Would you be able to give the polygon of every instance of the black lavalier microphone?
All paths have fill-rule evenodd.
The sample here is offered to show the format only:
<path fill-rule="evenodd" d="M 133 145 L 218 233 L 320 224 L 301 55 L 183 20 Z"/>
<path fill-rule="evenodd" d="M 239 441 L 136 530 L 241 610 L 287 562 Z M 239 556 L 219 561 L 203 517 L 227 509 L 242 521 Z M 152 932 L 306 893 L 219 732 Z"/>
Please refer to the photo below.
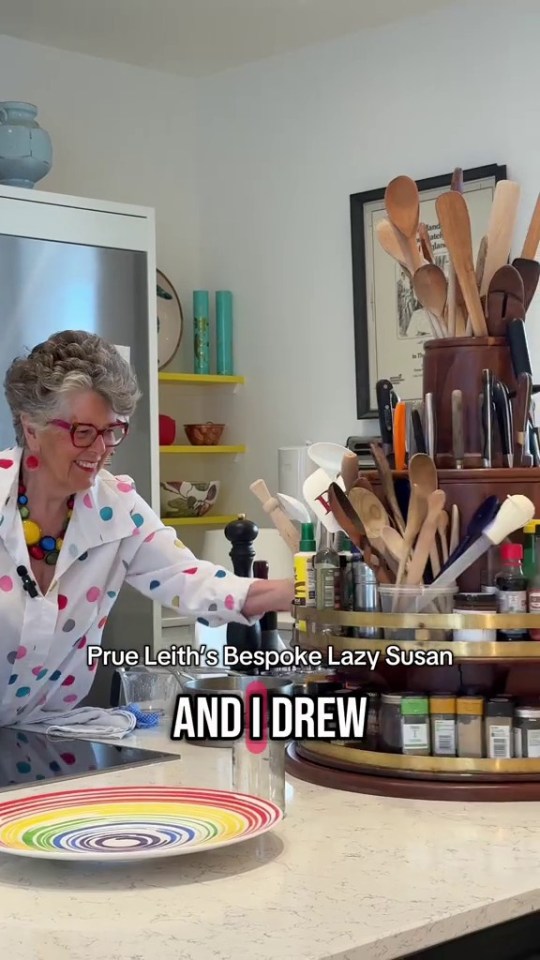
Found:
<path fill-rule="evenodd" d="M 30 578 L 27 568 L 23 565 L 17 566 L 17 575 L 21 578 L 23 585 L 23 589 L 28 593 L 30 597 L 34 598 L 38 597 L 38 592 L 36 582 Z"/>

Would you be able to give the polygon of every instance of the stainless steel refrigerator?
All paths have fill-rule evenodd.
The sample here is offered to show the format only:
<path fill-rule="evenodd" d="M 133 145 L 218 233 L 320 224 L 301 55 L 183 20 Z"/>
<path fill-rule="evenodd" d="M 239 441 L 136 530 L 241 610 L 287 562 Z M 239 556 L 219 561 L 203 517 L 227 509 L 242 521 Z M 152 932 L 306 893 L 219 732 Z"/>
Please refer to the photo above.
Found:
<path fill-rule="evenodd" d="M 142 392 L 142 398 L 132 422 L 129 436 L 115 455 L 114 472 L 131 474 L 141 495 L 150 503 L 155 495 L 155 479 L 151 473 L 157 450 L 153 452 L 152 403 L 157 375 L 150 376 L 154 350 L 149 340 L 149 278 L 155 275 L 152 250 L 119 248 L 113 221 L 106 222 L 99 243 L 92 243 L 92 230 L 80 229 L 85 242 L 48 239 L 38 235 L 52 232 L 38 228 L 43 204 L 34 204 L 37 236 L 16 235 L 16 229 L 3 234 L 2 203 L 0 199 L 0 317 L 1 329 L 0 376 L 3 384 L 5 372 L 14 357 L 22 354 L 55 332 L 65 329 L 79 329 L 97 333 L 116 345 L 129 349 L 131 361 L 136 371 Z M 125 586 L 111 614 L 104 635 L 104 647 L 141 649 L 144 644 L 153 643 L 156 618 L 155 604 Z M 86 703 L 108 706 L 111 687 L 112 669 L 99 666 L 95 682 Z M 15 438 L 9 410 L 2 389 L 0 399 L 0 450 L 12 444 Z M 77 236 L 79 231 L 71 229 L 59 234 Z M 27 226 L 20 232 L 33 233 L 32 228 Z M 138 247 L 143 244 L 127 242 L 126 246 Z M 109 233 L 111 245 L 106 244 Z"/>

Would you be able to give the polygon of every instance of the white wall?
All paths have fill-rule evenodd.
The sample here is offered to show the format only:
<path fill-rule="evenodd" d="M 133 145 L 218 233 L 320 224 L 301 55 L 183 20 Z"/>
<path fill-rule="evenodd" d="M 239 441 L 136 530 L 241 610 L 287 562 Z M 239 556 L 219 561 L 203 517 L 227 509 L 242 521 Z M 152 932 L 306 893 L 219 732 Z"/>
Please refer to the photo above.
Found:
<path fill-rule="evenodd" d="M 211 287 L 230 286 L 236 294 L 237 368 L 248 377 L 245 430 L 250 451 L 238 474 L 243 494 L 251 480 L 263 475 L 271 485 L 276 481 L 277 447 L 313 439 L 345 442 L 348 435 L 373 428 L 356 420 L 349 212 L 349 194 L 382 186 L 402 172 L 417 179 L 445 172 L 458 165 L 466 168 L 495 162 L 508 164 L 509 175 L 522 183 L 523 195 L 520 236 L 540 188 L 539 59 L 540 8 L 536 0 L 517 0 L 512 4 L 493 1 L 465 5 L 233 71 L 199 83 L 200 142 L 199 159 L 203 282 Z M 540 332 L 538 310 L 528 321 L 532 353 L 539 354 Z M 257 512 L 248 495 L 246 505 L 252 517 Z"/>
<path fill-rule="evenodd" d="M 156 209 L 158 266 L 170 277 L 187 307 L 185 348 L 170 369 L 180 369 L 186 351 L 190 359 L 190 292 L 197 281 L 199 248 L 197 200 L 195 186 L 195 125 L 193 84 L 188 80 L 81 55 L 67 53 L 0 35 L 0 100 L 27 100 L 39 106 L 38 122 L 50 133 L 53 142 L 54 160 L 52 171 L 36 188 L 66 194 L 151 206 Z"/>

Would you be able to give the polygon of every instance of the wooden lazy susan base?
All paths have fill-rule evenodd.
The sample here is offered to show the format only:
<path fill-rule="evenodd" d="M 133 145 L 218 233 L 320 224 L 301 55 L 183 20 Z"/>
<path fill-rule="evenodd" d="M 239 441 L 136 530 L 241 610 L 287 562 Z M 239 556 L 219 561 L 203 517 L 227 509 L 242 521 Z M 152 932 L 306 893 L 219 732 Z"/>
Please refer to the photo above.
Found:
<path fill-rule="evenodd" d="M 359 771 L 357 766 L 342 759 L 323 757 L 311 751 L 306 744 L 296 742 L 289 745 L 286 752 L 286 773 L 307 782 L 335 789 L 372 795 L 416 800 L 474 802 L 516 802 L 540 800 L 540 779 L 534 779 L 535 773 L 529 779 L 509 780 L 498 778 L 486 782 L 472 781 L 465 776 L 453 781 L 417 778 L 409 779 L 393 775 L 392 771 L 372 773 Z"/>

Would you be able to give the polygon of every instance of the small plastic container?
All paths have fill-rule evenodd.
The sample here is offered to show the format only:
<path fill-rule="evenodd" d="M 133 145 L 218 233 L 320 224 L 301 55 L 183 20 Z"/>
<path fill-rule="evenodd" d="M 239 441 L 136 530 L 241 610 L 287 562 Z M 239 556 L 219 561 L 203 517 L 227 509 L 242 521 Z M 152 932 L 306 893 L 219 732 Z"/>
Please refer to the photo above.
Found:
<path fill-rule="evenodd" d="M 540 708 L 539 704 L 529 705 L 524 705 L 519 707 L 515 710 L 514 721 L 514 756 L 517 758 L 540 758 Z"/>
<path fill-rule="evenodd" d="M 381 695 L 380 701 L 379 720 L 379 749 L 384 752 L 393 753 L 402 753 L 402 745 L 401 708 L 401 694 L 385 694 Z"/>
<path fill-rule="evenodd" d="M 497 614 L 497 596 L 489 593 L 460 593 L 455 596 L 453 607 L 453 613 L 466 615 L 479 614 Z M 454 631 L 453 638 L 455 642 L 497 642 L 497 629 L 477 629 L 465 628 Z"/>
<path fill-rule="evenodd" d="M 407 613 L 414 614 L 419 612 L 424 615 L 429 614 L 451 614 L 453 610 L 453 601 L 457 591 L 455 587 L 440 589 L 422 586 L 411 586 L 379 585 L 379 592 L 382 613 L 403 614 Z M 385 638 L 390 640 L 415 641 L 415 628 L 394 627 L 385 628 Z M 435 629 L 428 632 L 425 638 L 437 641 L 452 641 L 452 630 Z"/>

